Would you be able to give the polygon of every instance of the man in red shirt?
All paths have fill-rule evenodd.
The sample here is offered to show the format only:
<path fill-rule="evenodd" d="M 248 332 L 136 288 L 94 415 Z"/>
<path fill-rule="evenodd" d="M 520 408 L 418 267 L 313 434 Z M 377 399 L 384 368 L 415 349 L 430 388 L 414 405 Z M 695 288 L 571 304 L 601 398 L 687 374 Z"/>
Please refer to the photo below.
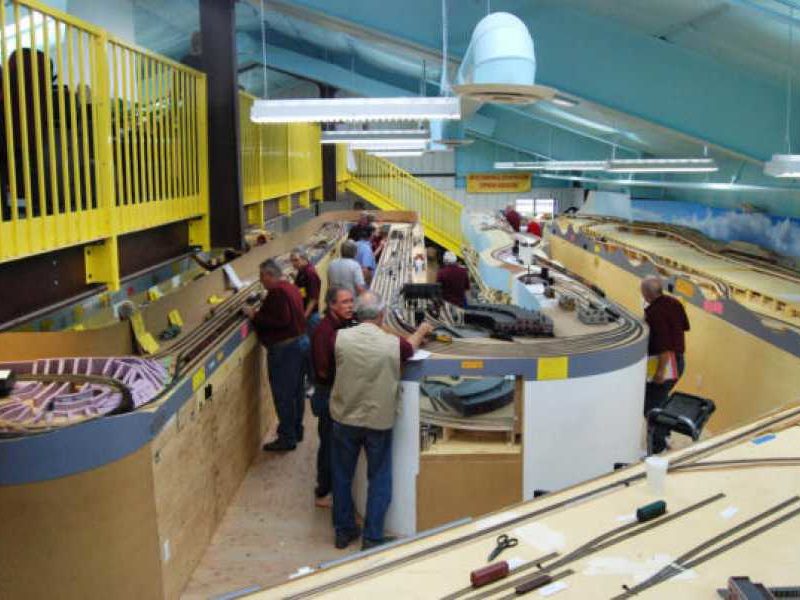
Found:
<path fill-rule="evenodd" d="M 520 227 L 521 223 L 521 218 L 520 214 L 516 211 L 512 205 L 508 205 L 505 210 L 504 215 L 507 221 L 511 227 L 514 232 L 519 232 Z"/>
<path fill-rule="evenodd" d="M 684 370 L 685 332 L 691 330 L 688 318 L 681 302 L 673 297 L 663 294 L 662 281 L 657 275 L 644 278 L 641 284 L 642 296 L 648 304 L 645 310 L 645 319 L 650 329 L 648 345 L 648 356 L 657 358 L 657 364 L 654 376 L 646 385 L 644 414 L 646 418 L 651 409 L 663 407 L 667 402 L 670 394 Z M 661 453 L 666 447 L 666 441 L 669 431 L 662 427 L 657 427 L 651 432 L 654 453 Z M 673 360 L 676 372 L 672 373 L 669 365 Z"/>
<path fill-rule="evenodd" d="M 312 335 L 311 344 L 311 352 L 315 383 L 314 392 L 311 398 L 311 410 L 318 419 L 319 446 L 317 456 L 317 480 L 315 494 L 317 506 L 325 507 L 330 505 L 330 495 L 332 487 L 331 462 L 331 439 L 332 423 L 329 410 L 329 399 L 335 373 L 335 344 L 337 331 L 355 324 L 353 319 L 354 305 L 354 297 L 351 291 L 344 288 L 332 287 L 327 290 L 325 298 L 326 304 L 326 314 Z"/>
<path fill-rule="evenodd" d="M 443 259 L 444 266 L 440 268 L 437 274 L 437 282 L 441 284 L 443 299 L 448 302 L 457 306 L 462 307 L 466 306 L 466 293 L 470 288 L 469 276 L 467 270 L 463 267 L 457 264 L 457 258 L 453 252 L 445 252 Z"/>
<path fill-rule="evenodd" d="M 277 451 L 294 450 L 297 443 L 303 439 L 303 419 L 304 405 L 303 376 L 308 347 L 303 301 L 299 291 L 294 285 L 282 279 L 282 269 L 272 258 L 260 264 L 260 280 L 267 293 L 259 309 L 248 307 L 242 309 L 252 321 L 260 341 L 268 350 L 268 376 L 278 419 L 277 439 L 263 446 L 264 451 Z"/>
<path fill-rule="evenodd" d="M 535 219 L 531 218 L 528 223 L 526 230 L 528 234 L 531 234 L 541 238 L 542 236 L 542 231 L 541 226 Z"/>

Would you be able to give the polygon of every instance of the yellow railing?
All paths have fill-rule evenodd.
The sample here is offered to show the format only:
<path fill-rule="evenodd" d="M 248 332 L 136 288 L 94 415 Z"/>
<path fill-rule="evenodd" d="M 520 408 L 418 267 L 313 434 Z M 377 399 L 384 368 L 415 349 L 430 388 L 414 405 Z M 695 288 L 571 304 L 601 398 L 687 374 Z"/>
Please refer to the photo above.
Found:
<path fill-rule="evenodd" d="M 249 224 L 262 225 L 266 214 L 264 205 L 266 201 L 278 201 L 279 214 L 290 214 L 292 210 L 292 195 L 297 194 L 300 207 L 308 207 L 312 198 L 321 200 L 322 176 L 322 164 L 320 144 L 320 126 L 314 123 L 273 124 L 266 125 L 253 123 L 250 119 L 250 110 L 255 98 L 244 92 L 239 92 L 241 154 L 244 202 L 247 210 Z"/>
<path fill-rule="evenodd" d="M 188 219 L 190 243 L 208 247 L 208 210 L 205 75 L 106 35 L 105 31 L 33 0 L 0 1 L 0 64 L 2 68 L 2 106 L 0 135 L 0 262 L 85 243 L 87 282 L 103 282 L 114 288 L 119 285 L 117 235 Z"/>
<path fill-rule="evenodd" d="M 351 178 L 351 174 L 348 168 L 348 147 L 344 144 L 336 144 L 336 181 L 340 184 L 344 183 Z"/>
<path fill-rule="evenodd" d="M 462 251 L 462 228 L 461 223 L 462 205 L 431 186 L 421 181 L 386 159 L 359 151 L 355 153 L 357 168 L 352 179 L 347 183 L 347 187 L 379 208 L 386 210 L 410 210 L 418 213 L 425 230 L 425 235 L 446 248 L 460 255 Z"/>

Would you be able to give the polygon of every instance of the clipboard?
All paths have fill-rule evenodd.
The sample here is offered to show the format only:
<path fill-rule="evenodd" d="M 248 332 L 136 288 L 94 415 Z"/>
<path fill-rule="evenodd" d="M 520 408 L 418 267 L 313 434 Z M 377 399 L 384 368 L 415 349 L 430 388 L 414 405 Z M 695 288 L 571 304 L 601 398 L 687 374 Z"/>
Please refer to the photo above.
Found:
<path fill-rule="evenodd" d="M 676 381 L 679 377 L 676 358 L 674 352 L 669 352 L 664 374 L 664 381 Z M 647 363 L 647 374 L 646 378 L 647 382 L 651 382 L 655 376 L 659 361 L 659 355 L 648 356 Z"/>

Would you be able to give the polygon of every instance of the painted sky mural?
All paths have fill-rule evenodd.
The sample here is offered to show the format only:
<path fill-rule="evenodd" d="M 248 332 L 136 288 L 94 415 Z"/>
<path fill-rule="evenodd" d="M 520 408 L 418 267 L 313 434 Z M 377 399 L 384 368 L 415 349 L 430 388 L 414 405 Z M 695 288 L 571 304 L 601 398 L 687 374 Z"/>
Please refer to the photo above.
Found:
<path fill-rule="evenodd" d="M 752 243 L 784 255 L 800 257 L 800 219 L 773 216 L 759 212 L 749 212 L 745 209 L 733 210 L 716 208 L 698 203 L 674 201 L 648 200 L 632 200 L 632 215 L 634 220 L 653 221 L 685 226 L 693 228 L 714 239 L 727 242 L 736 240 Z"/>

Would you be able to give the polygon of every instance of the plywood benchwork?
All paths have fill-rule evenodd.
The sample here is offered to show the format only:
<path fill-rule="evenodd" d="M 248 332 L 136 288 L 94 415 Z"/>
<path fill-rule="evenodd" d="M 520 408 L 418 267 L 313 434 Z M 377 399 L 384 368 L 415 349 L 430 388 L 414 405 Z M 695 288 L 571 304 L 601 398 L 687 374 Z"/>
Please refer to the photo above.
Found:
<path fill-rule="evenodd" d="M 708 425 L 709 432 L 720 432 L 747 423 L 795 400 L 800 386 L 800 337 L 795 331 L 777 331 L 762 324 L 761 318 L 733 300 L 726 299 L 706 302 L 700 288 L 692 282 L 679 277 L 673 278 L 676 297 L 684 304 L 692 329 L 687 335 L 686 370 L 678 385 L 679 390 L 715 400 L 717 408 Z M 563 231 L 558 226 L 548 238 L 551 256 L 567 268 L 603 289 L 611 299 L 635 314 L 642 314 L 642 301 L 639 289 L 642 277 L 658 273 L 653 263 L 633 264 L 621 250 L 611 250 L 571 229 Z"/>
<path fill-rule="evenodd" d="M 133 412 L 91 420 L 41 434 L 0 438 L 0 513 L 4 514 L 0 544 L 0 598 L 119 599 L 177 598 L 200 559 L 274 418 L 265 372 L 266 356 L 244 319 L 236 314 L 222 329 L 213 329 L 213 337 L 176 377 L 165 395 Z M 100 330 L 0 333 L 0 361 L 67 356 L 125 356 L 135 351 L 129 324 L 120 322 Z M 168 366 L 177 359 L 170 350 L 209 320 L 212 307 L 206 300 L 213 294 L 223 298 L 232 295 L 221 270 L 214 271 L 140 309 L 144 325 L 153 334 L 165 328 L 169 312 L 178 308 L 186 326 L 173 342 L 162 342 L 162 359 Z M 259 263 L 268 257 L 285 254 L 295 245 L 307 243 L 324 223 L 357 219 L 358 212 L 328 212 L 232 262 L 242 280 L 255 281 Z M 390 218 L 414 221 L 410 213 L 392 213 Z"/>
<path fill-rule="evenodd" d="M 557 579 L 551 586 L 525 595 L 538 598 L 557 593 L 557 598 L 628 598 L 627 592 L 672 565 L 671 577 L 640 590 L 643 598 L 713 599 L 731 576 L 744 575 L 767 586 L 795 586 L 800 569 L 800 555 L 795 551 L 800 530 L 800 457 L 796 451 L 800 442 L 800 409 L 794 408 L 670 455 L 670 469 L 662 491 L 649 486 L 642 463 L 488 516 L 336 564 L 272 589 L 248 596 L 251 600 L 316 598 L 353 600 L 363 598 L 445 599 L 514 598 L 517 585 L 547 574 Z M 516 538 L 519 544 L 498 556 L 514 567 L 508 577 L 476 590 L 470 587 L 470 571 L 487 566 L 487 558 L 502 533 Z M 659 500 L 666 502 L 666 513 L 644 523 L 636 523 L 635 510 Z"/>

